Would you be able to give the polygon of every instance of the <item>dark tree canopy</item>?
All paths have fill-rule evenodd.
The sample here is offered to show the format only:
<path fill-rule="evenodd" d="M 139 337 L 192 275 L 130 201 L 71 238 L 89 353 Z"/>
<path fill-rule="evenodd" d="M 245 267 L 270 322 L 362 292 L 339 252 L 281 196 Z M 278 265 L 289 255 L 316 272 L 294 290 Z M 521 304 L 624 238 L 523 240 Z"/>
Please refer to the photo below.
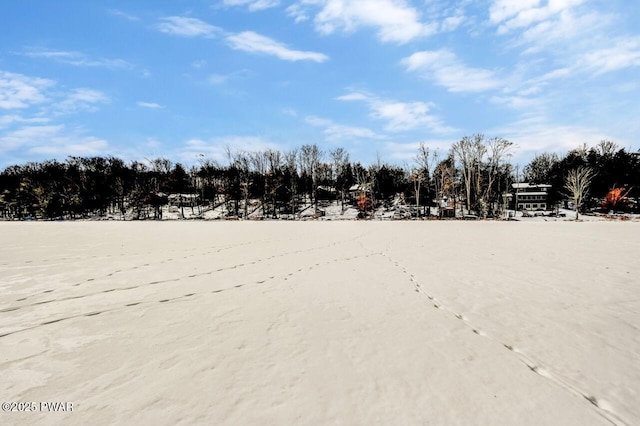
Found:
<path fill-rule="evenodd" d="M 250 153 L 228 150 L 228 165 L 201 158 L 199 165 L 190 167 L 162 158 L 127 163 L 115 157 L 70 157 L 64 161 L 53 160 L 9 166 L 0 173 L 0 217 L 12 219 L 35 218 L 47 219 L 92 217 L 109 215 L 138 218 L 160 218 L 171 194 L 179 194 L 190 201 L 189 206 L 205 209 L 225 205 L 229 214 L 244 218 L 260 207 L 264 217 L 278 217 L 283 214 L 296 214 L 311 205 L 317 210 L 319 202 L 340 204 L 343 210 L 349 206 L 356 208 L 358 199 L 366 199 L 371 210 L 399 199 L 426 211 L 445 202 L 482 216 L 499 214 L 506 206 L 504 195 L 518 176 L 509 160 L 512 143 L 502 138 L 487 139 L 480 133 L 454 143 L 450 153 L 441 159 L 422 144 L 412 166 L 399 167 L 380 160 L 368 167 L 350 160 L 346 150 L 338 148 L 325 152 L 316 145 L 306 145 L 285 153 L 274 150 Z M 549 194 L 552 205 L 569 198 L 566 188 L 568 172 L 584 166 L 593 172 L 587 197 L 581 201 L 585 207 L 604 206 L 613 189 L 625 196 L 625 203 L 615 203 L 616 208 L 637 209 L 636 199 L 640 190 L 640 154 L 626 150 L 609 141 L 603 141 L 593 147 L 581 146 L 562 156 L 552 153 L 539 153 L 522 171 L 524 182 L 553 185 Z"/>

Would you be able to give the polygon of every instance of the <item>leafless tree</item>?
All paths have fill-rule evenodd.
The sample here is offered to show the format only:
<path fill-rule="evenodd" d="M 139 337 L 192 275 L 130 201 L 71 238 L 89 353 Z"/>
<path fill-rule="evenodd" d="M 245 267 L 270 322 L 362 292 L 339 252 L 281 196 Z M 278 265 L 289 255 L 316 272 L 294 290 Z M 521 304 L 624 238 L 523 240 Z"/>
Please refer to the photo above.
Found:
<path fill-rule="evenodd" d="M 416 216 L 419 217 L 420 215 L 419 210 L 420 202 L 420 192 L 422 185 L 425 180 L 425 175 L 424 170 L 414 167 L 409 170 L 408 179 L 412 184 L 415 198 L 416 208 Z"/>
<path fill-rule="evenodd" d="M 489 139 L 486 145 L 488 154 L 486 171 L 487 173 L 487 182 L 483 197 L 487 205 L 493 206 L 497 200 L 502 187 L 495 188 L 496 179 L 499 177 L 500 168 L 501 169 L 505 160 L 511 156 L 511 150 L 513 143 L 501 137 L 496 137 Z"/>
<path fill-rule="evenodd" d="M 257 176 L 264 177 L 266 176 L 268 167 L 268 162 L 267 155 L 265 151 L 257 151 L 249 153 L 249 159 L 254 171 L 256 172 Z M 267 203 L 266 199 L 267 195 L 267 180 L 264 178 L 263 187 L 261 190 L 261 201 L 263 216 L 265 216 L 267 211 Z"/>
<path fill-rule="evenodd" d="M 569 195 L 573 202 L 576 210 L 576 215 L 575 219 L 578 220 L 579 216 L 579 211 L 584 199 L 588 194 L 589 188 L 592 180 L 595 175 L 591 169 L 587 167 L 581 166 L 574 169 L 570 170 L 565 178 L 565 188 L 569 193 Z"/>
<path fill-rule="evenodd" d="M 265 152 L 265 155 L 267 163 L 267 174 L 265 177 L 265 192 L 268 192 L 271 197 L 272 205 L 272 217 L 276 219 L 277 215 L 276 195 L 278 190 L 282 184 L 281 179 L 282 155 L 280 151 L 270 149 Z"/>
<path fill-rule="evenodd" d="M 414 158 L 415 167 L 412 169 L 409 177 L 413 184 L 414 190 L 414 194 L 416 198 L 416 213 L 419 218 L 420 214 L 420 192 L 423 185 L 430 185 L 432 171 L 437 157 L 435 153 L 431 153 L 428 147 L 422 141 L 418 148 L 418 152 Z"/>
<path fill-rule="evenodd" d="M 471 137 L 465 136 L 459 141 L 453 144 L 451 149 L 455 159 L 459 164 L 462 174 L 466 197 L 466 208 L 469 211 L 479 192 L 479 172 L 482 159 L 486 152 L 486 148 L 483 143 L 484 137 L 482 134 L 476 134 Z"/>
<path fill-rule="evenodd" d="M 298 175 L 298 170 L 297 166 L 299 157 L 297 149 L 293 149 L 285 153 L 284 158 L 284 166 L 288 174 L 289 182 L 289 187 L 291 206 L 291 211 L 294 216 L 296 212 L 296 199 L 297 195 Z"/>
<path fill-rule="evenodd" d="M 311 178 L 312 183 L 311 194 L 311 201 L 317 211 L 317 197 L 318 175 L 319 168 L 322 155 L 322 152 L 316 144 L 312 145 L 304 145 L 301 147 L 300 158 L 303 168 Z"/>
<path fill-rule="evenodd" d="M 236 168 L 240 182 L 240 189 L 244 200 L 243 213 L 243 217 L 246 219 L 248 215 L 249 191 L 251 175 L 250 162 L 250 158 L 248 154 L 242 151 L 233 151 L 230 147 L 226 147 L 226 152 L 230 165 Z M 237 201 L 236 203 L 236 214 L 237 212 Z"/>
<path fill-rule="evenodd" d="M 602 140 L 593 148 L 603 157 L 612 157 L 620 149 L 619 145 L 612 141 L 606 140 Z"/>
<path fill-rule="evenodd" d="M 345 191 L 345 186 L 342 181 L 345 171 L 349 164 L 349 155 L 344 148 L 337 148 L 334 150 L 330 151 L 330 154 L 333 165 L 333 181 L 335 185 L 335 190 L 340 193 L 341 201 L 341 205 L 342 211 L 344 211 Z"/>

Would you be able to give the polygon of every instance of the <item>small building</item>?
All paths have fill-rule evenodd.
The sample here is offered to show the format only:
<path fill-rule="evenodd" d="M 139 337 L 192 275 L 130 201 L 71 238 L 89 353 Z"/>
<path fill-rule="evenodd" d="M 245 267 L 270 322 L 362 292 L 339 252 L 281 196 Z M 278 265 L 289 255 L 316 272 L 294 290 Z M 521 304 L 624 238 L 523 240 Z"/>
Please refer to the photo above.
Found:
<path fill-rule="evenodd" d="M 317 187 L 316 195 L 318 199 L 327 200 L 335 200 L 337 195 L 336 193 L 336 189 L 334 187 L 326 185 L 320 185 L 318 186 Z"/>
<path fill-rule="evenodd" d="M 175 193 L 168 195 L 168 204 L 179 207 L 192 207 L 198 203 L 199 199 L 199 194 L 188 193 L 184 194 Z"/>
<path fill-rule="evenodd" d="M 347 193 L 349 201 L 352 203 L 354 203 L 357 197 L 361 194 L 366 194 L 364 195 L 370 194 L 371 190 L 371 185 L 369 184 L 354 184 L 348 189 L 348 193 Z"/>
<path fill-rule="evenodd" d="M 510 194 L 507 194 L 510 209 L 517 210 L 546 210 L 552 208 L 549 204 L 549 191 L 553 186 L 546 184 L 514 183 Z"/>

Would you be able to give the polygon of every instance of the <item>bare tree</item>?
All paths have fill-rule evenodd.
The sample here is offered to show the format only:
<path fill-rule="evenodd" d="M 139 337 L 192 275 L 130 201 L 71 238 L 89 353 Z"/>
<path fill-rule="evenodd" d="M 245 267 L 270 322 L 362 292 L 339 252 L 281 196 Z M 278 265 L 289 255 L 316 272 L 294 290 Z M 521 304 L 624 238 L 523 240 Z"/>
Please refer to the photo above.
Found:
<path fill-rule="evenodd" d="M 500 170 L 505 160 L 511 156 L 511 150 L 513 143 L 505 139 L 497 137 L 489 139 L 486 145 L 488 154 L 487 163 L 487 182 L 483 196 L 485 203 L 493 209 L 494 204 L 497 200 L 502 188 L 498 187 L 495 187 L 496 180 L 500 174 Z"/>
<path fill-rule="evenodd" d="M 414 167 L 409 170 L 409 174 L 408 179 L 413 185 L 413 189 L 415 198 L 416 208 L 416 216 L 419 217 L 420 215 L 419 211 L 420 201 L 419 203 L 420 197 L 420 192 L 422 184 L 425 180 L 424 170 Z"/>
<path fill-rule="evenodd" d="M 342 210 L 343 212 L 344 210 L 345 190 L 344 179 L 343 179 L 345 171 L 349 164 L 349 155 L 345 149 L 341 148 L 337 148 L 334 150 L 330 151 L 330 156 L 332 161 L 333 169 L 333 181 L 335 186 L 335 190 L 340 193 Z"/>
<path fill-rule="evenodd" d="M 289 187 L 291 207 L 291 212 L 295 217 L 296 209 L 296 203 L 298 180 L 298 171 L 297 167 L 299 154 L 297 149 L 293 149 L 285 153 L 284 158 L 284 166 L 288 176 L 289 182 Z"/>
<path fill-rule="evenodd" d="M 267 203 L 266 199 L 267 195 L 267 182 L 266 177 L 268 166 L 268 161 L 266 152 L 262 151 L 257 151 L 249 153 L 249 159 L 254 171 L 256 172 L 257 178 L 256 180 L 263 180 L 263 186 L 261 190 L 261 203 L 262 207 L 263 217 L 266 215 L 267 209 Z"/>
<path fill-rule="evenodd" d="M 619 145 L 612 141 L 606 140 L 601 140 L 594 148 L 601 156 L 606 157 L 612 157 L 620 149 Z"/>
<path fill-rule="evenodd" d="M 430 185 L 431 177 L 431 173 L 437 158 L 436 154 L 430 152 L 429 148 L 425 146 L 424 142 L 421 142 L 418 148 L 418 152 L 414 158 L 415 168 L 411 170 L 410 179 L 413 183 L 414 189 L 414 194 L 416 198 L 416 215 L 420 217 L 420 193 L 422 185 Z M 427 196 L 429 195 L 428 186 L 427 187 Z"/>
<path fill-rule="evenodd" d="M 565 178 L 565 188 L 569 193 L 570 198 L 572 199 L 576 210 L 576 215 L 575 219 L 578 220 L 579 216 L 579 211 L 584 199 L 588 194 L 589 188 L 592 180 L 595 175 L 591 169 L 587 167 L 581 166 L 574 169 L 570 170 Z"/>
<path fill-rule="evenodd" d="M 484 136 L 481 134 L 476 134 L 471 137 L 465 136 L 459 141 L 453 144 L 451 149 L 454 157 L 459 163 L 462 172 L 463 182 L 465 188 L 466 198 L 466 207 L 468 212 L 478 196 L 480 182 L 479 173 L 480 166 L 482 159 L 486 152 L 486 148 L 483 143 Z"/>
<path fill-rule="evenodd" d="M 216 160 L 208 159 L 202 155 L 199 160 L 200 168 L 197 173 L 199 177 L 199 184 L 201 191 L 201 196 L 203 200 L 210 204 L 211 207 L 215 207 L 217 203 L 217 198 L 223 185 L 220 181 L 221 167 Z"/>
<path fill-rule="evenodd" d="M 318 175 L 319 168 L 322 155 L 322 152 L 316 144 L 311 145 L 303 145 L 301 148 L 300 159 L 304 169 L 311 178 L 312 187 L 310 192 L 311 196 L 311 201 L 317 212 L 317 197 Z"/>
<path fill-rule="evenodd" d="M 248 216 L 248 211 L 249 195 L 251 174 L 250 165 L 250 159 L 249 155 L 242 151 L 232 151 L 230 147 L 226 147 L 226 152 L 230 163 L 230 167 L 233 167 L 237 171 L 240 182 L 239 183 L 240 189 L 244 200 L 243 213 L 245 220 Z M 236 199 L 236 215 L 238 209 Z"/>
<path fill-rule="evenodd" d="M 437 198 L 439 193 L 440 193 L 439 182 L 436 175 L 436 169 L 439 162 L 440 155 L 438 150 L 431 153 L 432 157 L 429 169 L 430 173 L 430 186 L 432 183 L 433 189 L 433 198 Z M 429 213 L 430 215 L 430 210 Z"/>
<path fill-rule="evenodd" d="M 265 152 L 265 155 L 267 163 L 267 174 L 265 177 L 265 192 L 268 192 L 271 197 L 272 205 L 272 217 L 277 218 L 276 194 L 282 184 L 281 177 L 282 155 L 280 151 L 270 149 Z"/>

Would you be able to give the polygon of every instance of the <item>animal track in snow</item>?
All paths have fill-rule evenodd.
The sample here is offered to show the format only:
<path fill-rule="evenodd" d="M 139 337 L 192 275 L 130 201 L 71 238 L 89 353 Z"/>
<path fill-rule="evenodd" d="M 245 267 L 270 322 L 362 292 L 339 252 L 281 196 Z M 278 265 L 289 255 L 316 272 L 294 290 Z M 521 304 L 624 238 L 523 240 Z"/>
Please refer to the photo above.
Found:
<path fill-rule="evenodd" d="M 583 391 L 563 379 L 558 375 L 552 374 L 549 370 L 544 368 L 539 364 L 534 362 L 526 355 L 516 348 L 499 340 L 498 338 L 489 335 L 472 324 L 469 321 L 463 314 L 455 312 L 436 301 L 433 306 L 437 309 L 451 312 L 457 319 L 463 321 L 471 330 L 475 334 L 484 338 L 487 338 L 499 344 L 520 360 L 527 368 L 536 374 L 549 380 L 561 388 L 577 396 L 580 396 L 585 399 L 597 409 L 597 413 L 612 424 L 617 425 L 625 425 L 626 423 L 615 414 L 610 406 L 591 394 Z M 391 262 L 394 266 L 402 271 L 414 285 L 416 292 L 425 294 L 430 301 L 435 301 L 433 296 L 423 291 L 421 285 L 414 275 L 408 272 L 406 268 L 400 265 L 400 263 L 390 258 L 386 253 L 382 253 L 382 256 Z"/>

